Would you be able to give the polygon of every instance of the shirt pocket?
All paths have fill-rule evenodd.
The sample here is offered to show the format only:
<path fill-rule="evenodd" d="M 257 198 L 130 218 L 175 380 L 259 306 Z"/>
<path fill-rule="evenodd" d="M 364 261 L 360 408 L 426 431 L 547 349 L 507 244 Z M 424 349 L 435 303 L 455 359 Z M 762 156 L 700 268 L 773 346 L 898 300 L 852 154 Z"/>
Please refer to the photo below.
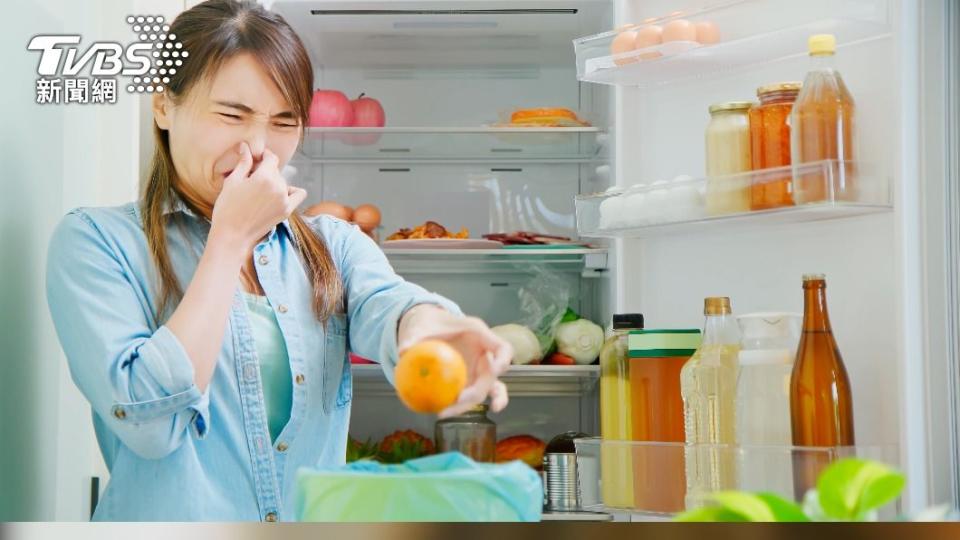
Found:
<path fill-rule="evenodd" d="M 323 409 L 328 414 L 345 407 L 352 401 L 352 379 L 347 350 L 347 341 L 348 329 L 346 317 L 342 315 L 332 315 L 327 324 L 323 364 Z"/>

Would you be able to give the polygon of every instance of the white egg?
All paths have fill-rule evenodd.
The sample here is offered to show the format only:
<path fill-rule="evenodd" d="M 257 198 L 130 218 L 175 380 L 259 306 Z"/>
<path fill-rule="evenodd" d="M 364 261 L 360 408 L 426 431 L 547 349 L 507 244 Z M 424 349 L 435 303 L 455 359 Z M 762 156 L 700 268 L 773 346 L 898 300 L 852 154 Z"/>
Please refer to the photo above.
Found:
<path fill-rule="evenodd" d="M 689 207 L 697 207 L 700 203 L 700 197 L 696 187 L 688 184 L 675 187 L 671 190 L 674 195 L 674 200 L 678 206 Z"/>
<path fill-rule="evenodd" d="M 599 208 L 599 228 L 603 230 L 613 229 L 619 227 L 622 220 L 623 206 L 623 198 L 618 196 L 607 198 L 600 203 Z"/>
<path fill-rule="evenodd" d="M 668 201 L 668 192 L 664 189 L 656 189 L 649 192 L 647 196 L 647 200 L 648 210 L 647 215 L 651 223 L 659 223 L 664 220 Z"/>
<path fill-rule="evenodd" d="M 647 210 L 649 205 L 647 194 L 641 192 L 639 193 L 633 193 L 627 196 L 625 202 L 623 210 L 624 215 L 625 225 L 634 227 L 643 225 L 646 219 Z"/>

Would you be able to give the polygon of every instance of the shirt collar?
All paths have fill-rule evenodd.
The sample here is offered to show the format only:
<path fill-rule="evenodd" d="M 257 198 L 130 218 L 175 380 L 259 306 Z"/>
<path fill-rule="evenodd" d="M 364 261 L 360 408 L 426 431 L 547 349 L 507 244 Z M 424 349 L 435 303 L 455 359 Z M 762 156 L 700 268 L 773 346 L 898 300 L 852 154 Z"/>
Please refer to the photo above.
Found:
<path fill-rule="evenodd" d="M 201 219 L 209 223 L 208 219 L 199 215 L 195 212 L 178 196 L 174 196 L 172 201 L 168 200 L 164 206 L 163 215 L 165 216 L 175 213 L 182 213 L 195 219 L 199 220 Z M 293 232 L 293 228 L 288 219 L 284 219 L 278 226 L 271 231 L 267 240 L 273 240 L 277 234 L 277 230 L 282 228 L 285 232 L 290 240 L 296 244 L 296 238 Z M 139 205 L 137 205 L 137 211 L 139 215 Z"/>

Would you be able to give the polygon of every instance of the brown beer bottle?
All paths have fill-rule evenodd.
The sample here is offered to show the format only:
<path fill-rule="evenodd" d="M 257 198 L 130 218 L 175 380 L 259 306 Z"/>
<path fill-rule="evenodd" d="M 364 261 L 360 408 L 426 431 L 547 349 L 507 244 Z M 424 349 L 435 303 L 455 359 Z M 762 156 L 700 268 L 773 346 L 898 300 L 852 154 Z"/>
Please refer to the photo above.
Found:
<path fill-rule="evenodd" d="M 827 311 L 825 276 L 821 274 L 803 275 L 804 309 L 803 328 L 792 376 L 790 393 L 793 445 L 804 447 L 837 447 L 854 445 L 853 406 L 849 379 L 833 335 Z M 794 492 L 799 498 L 810 488 L 815 487 L 819 474 L 829 463 L 832 453 L 798 450 L 794 471 Z"/>

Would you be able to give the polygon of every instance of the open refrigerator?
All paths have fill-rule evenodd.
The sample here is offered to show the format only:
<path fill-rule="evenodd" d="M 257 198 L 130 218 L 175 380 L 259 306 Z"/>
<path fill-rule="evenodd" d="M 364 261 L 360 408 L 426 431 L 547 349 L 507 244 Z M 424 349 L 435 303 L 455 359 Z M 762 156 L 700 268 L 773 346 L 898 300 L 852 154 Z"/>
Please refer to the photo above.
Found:
<path fill-rule="evenodd" d="M 405 278 L 448 297 L 494 326 L 523 318 L 518 290 L 545 271 L 568 286 L 572 309 L 607 328 L 614 313 L 642 312 L 651 328 L 699 328 L 704 296 L 730 296 L 735 313 L 801 310 L 801 274 L 818 271 L 827 274 L 833 325 L 852 382 L 857 442 L 881 452 L 908 473 L 907 508 L 918 508 L 957 481 L 932 462 L 920 356 L 922 306 L 915 300 L 924 258 L 918 250 L 918 35 L 919 3 L 893 0 L 808 1 L 768 0 L 667 1 L 663 0 L 474 0 L 372 1 L 279 0 L 269 4 L 301 34 L 314 62 L 315 86 L 377 97 L 386 111 L 386 128 L 310 128 L 302 151 L 294 158 L 295 182 L 310 192 L 307 205 L 326 199 L 353 206 L 373 202 L 384 212 L 380 236 L 433 219 L 455 230 L 467 226 L 472 236 L 521 230 L 580 238 L 589 247 L 515 250 L 384 250 L 393 266 Z M 631 194 L 653 195 L 665 182 L 700 190 L 704 184 L 704 133 L 710 103 L 754 99 L 758 85 L 803 79 L 809 68 L 805 40 L 815 33 L 833 33 L 837 40 L 836 65 L 857 103 L 855 164 L 866 188 L 857 199 L 716 217 L 649 206 L 630 220 L 612 223 L 600 214 L 604 200 Z M 545 440 L 568 429 L 599 436 L 599 366 L 514 366 L 505 378 L 512 396 L 509 409 L 495 416 L 499 437 L 526 433 Z M 351 436 L 377 439 L 399 428 L 433 434 L 433 419 L 405 411 L 377 366 L 355 366 Z M 612 54 L 610 47 L 620 24 L 666 22 L 679 18 L 714 21 L 721 34 L 717 44 L 676 41 L 641 51 Z M 590 123 L 577 128 L 510 128 L 498 123 L 514 109 L 565 106 Z M 762 183 L 777 170 L 741 174 L 743 182 Z M 830 173 L 838 164 L 824 161 L 807 167 Z"/>

